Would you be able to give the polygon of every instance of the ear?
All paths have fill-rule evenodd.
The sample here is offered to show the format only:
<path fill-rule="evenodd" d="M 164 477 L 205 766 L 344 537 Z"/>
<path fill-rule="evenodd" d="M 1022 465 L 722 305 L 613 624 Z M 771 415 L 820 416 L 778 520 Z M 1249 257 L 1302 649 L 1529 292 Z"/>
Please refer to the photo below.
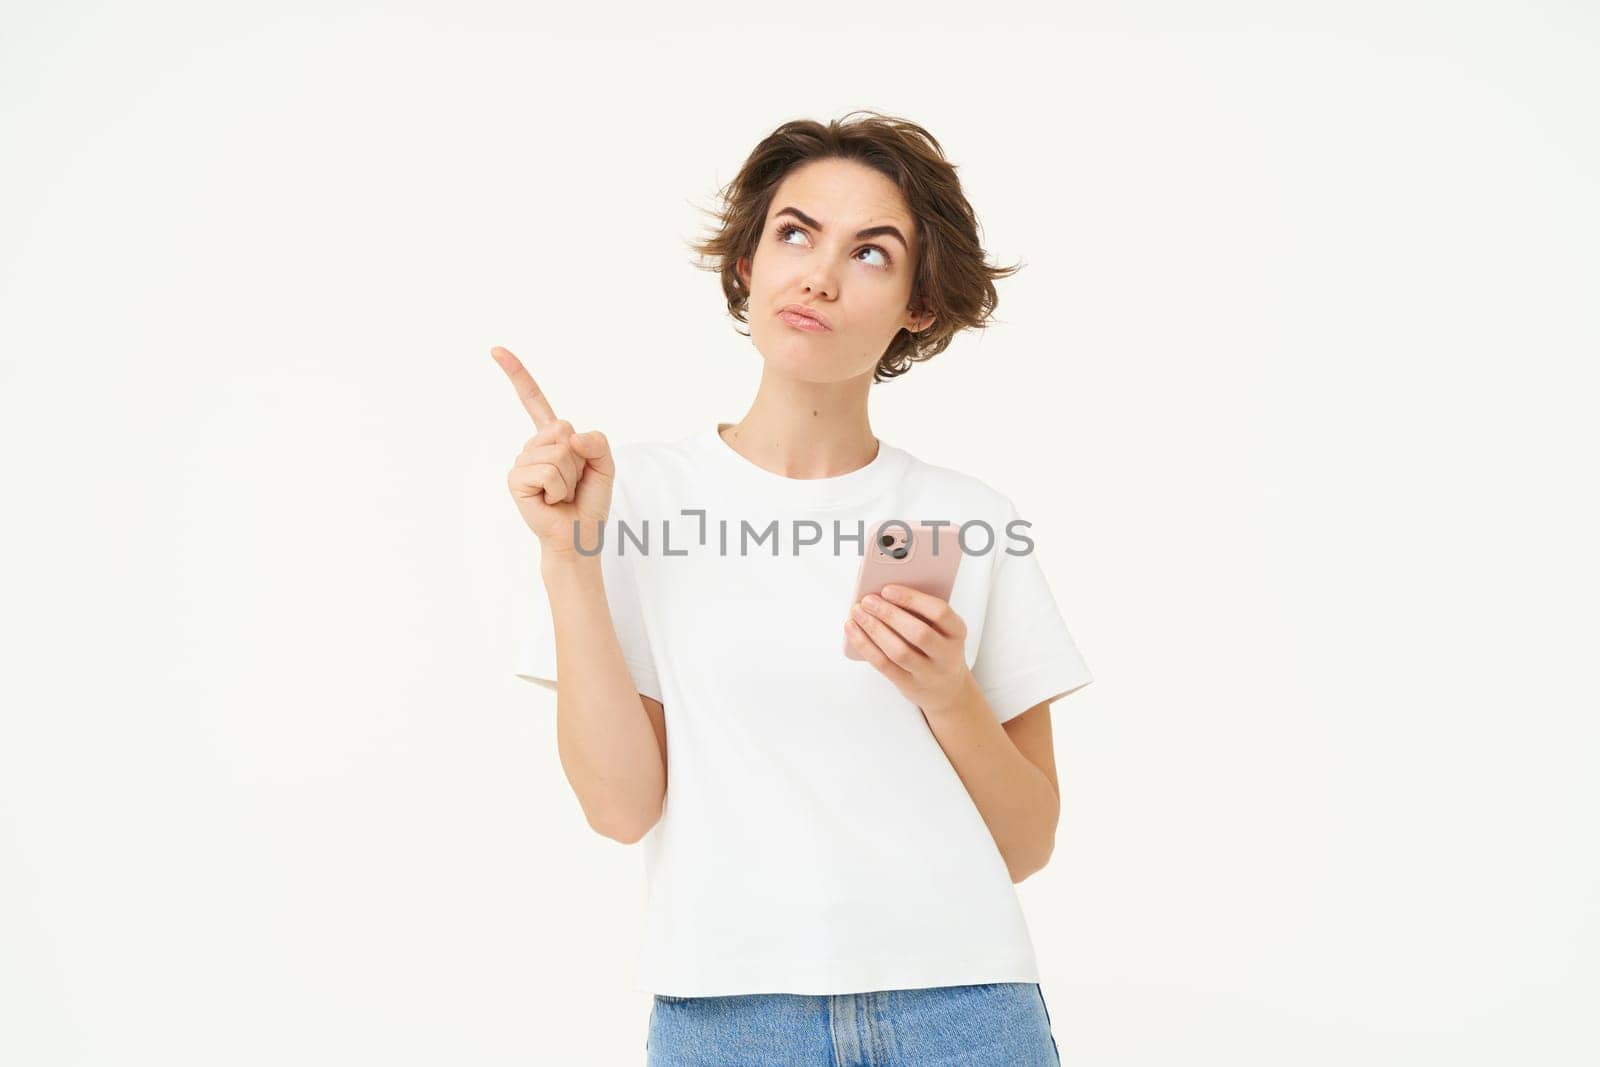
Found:
<path fill-rule="evenodd" d="M 930 313 L 921 313 L 913 312 L 908 316 L 906 328 L 911 332 L 919 332 L 931 326 L 935 320 L 935 316 Z"/>
<path fill-rule="evenodd" d="M 750 287 L 749 263 L 749 257 L 739 257 L 735 265 L 736 269 L 736 273 L 747 289 Z"/>

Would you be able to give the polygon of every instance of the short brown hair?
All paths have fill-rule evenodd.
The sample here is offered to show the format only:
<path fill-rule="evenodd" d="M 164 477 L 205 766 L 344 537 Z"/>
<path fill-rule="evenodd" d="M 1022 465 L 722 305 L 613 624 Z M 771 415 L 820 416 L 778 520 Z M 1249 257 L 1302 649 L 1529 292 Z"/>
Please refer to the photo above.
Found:
<path fill-rule="evenodd" d="M 993 281 L 1014 274 L 1022 266 L 1000 267 L 986 264 L 975 213 L 963 193 L 956 172 L 933 135 L 914 122 L 859 108 L 825 124 L 812 120 L 793 120 L 780 125 L 754 148 L 733 180 L 720 190 L 721 210 L 707 212 L 719 220 L 714 232 L 691 246 L 703 259 L 695 266 L 720 274 L 729 313 L 738 322 L 747 324 L 750 292 L 736 270 L 739 259 L 755 254 L 777 186 L 792 169 L 814 160 L 833 158 L 860 161 L 896 183 L 917 225 L 919 251 L 913 277 L 910 307 L 935 316 L 933 324 L 916 334 L 901 328 L 880 358 L 874 372 L 874 383 L 894 378 L 944 350 L 961 329 L 982 329 L 999 302 Z"/>

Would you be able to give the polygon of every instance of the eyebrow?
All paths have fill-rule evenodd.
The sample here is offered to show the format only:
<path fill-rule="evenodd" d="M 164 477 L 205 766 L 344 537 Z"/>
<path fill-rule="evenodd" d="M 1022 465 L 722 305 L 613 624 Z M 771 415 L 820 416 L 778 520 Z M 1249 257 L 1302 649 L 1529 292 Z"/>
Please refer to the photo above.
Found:
<path fill-rule="evenodd" d="M 909 245 L 899 228 L 886 224 L 860 230 L 854 235 L 858 240 L 879 236 L 891 236 L 897 239 L 909 253 Z M 806 225 L 820 232 L 824 229 L 821 224 L 793 206 L 787 206 L 775 213 L 774 218 L 787 214 L 792 215 Z"/>

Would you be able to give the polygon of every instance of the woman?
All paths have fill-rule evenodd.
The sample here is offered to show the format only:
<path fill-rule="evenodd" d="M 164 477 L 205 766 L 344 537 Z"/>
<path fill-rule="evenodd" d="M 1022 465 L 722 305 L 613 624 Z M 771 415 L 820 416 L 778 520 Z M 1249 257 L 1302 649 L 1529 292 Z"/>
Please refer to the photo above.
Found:
<path fill-rule="evenodd" d="M 1014 272 L 985 265 L 974 216 L 938 143 L 918 125 L 869 112 L 859 119 L 786 122 L 760 143 L 727 189 L 718 231 L 698 247 L 720 274 L 729 309 L 764 359 L 759 389 L 743 420 L 704 427 L 677 441 L 610 444 L 601 431 L 573 432 L 511 352 L 493 350 L 538 429 L 507 478 L 518 508 L 541 542 L 541 628 L 524 643 L 518 675 L 556 690 L 560 759 L 592 827 L 621 842 L 643 841 L 650 898 L 636 987 L 655 994 L 647 1041 L 649 1064 L 1058 1064 L 1027 929 L 1012 885 L 1047 862 L 1059 809 L 1047 704 L 1093 680 L 1061 618 L 1012 500 L 977 478 L 923 462 L 871 432 L 868 389 L 943 350 L 961 329 L 980 328 L 997 303 L 993 280 Z M 961 557 L 948 600 L 894 585 L 852 604 L 866 529 L 891 516 L 910 523 L 945 520 L 946 552 L 958 538 Z"/>

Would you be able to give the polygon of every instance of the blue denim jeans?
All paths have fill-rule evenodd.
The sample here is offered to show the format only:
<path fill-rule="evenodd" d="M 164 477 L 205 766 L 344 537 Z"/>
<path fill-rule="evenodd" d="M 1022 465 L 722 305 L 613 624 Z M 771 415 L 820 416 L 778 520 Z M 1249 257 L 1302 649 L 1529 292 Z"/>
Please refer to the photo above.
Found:
<path fill-rule="evenodd" d="M 809 995 L 784 993 L 683 997 L 655 994 L 648 1027 L 646 1067 L 1057 1067 L 1061 1061 L 1038 983 L 1002 982 L 831 995 Z"/>

